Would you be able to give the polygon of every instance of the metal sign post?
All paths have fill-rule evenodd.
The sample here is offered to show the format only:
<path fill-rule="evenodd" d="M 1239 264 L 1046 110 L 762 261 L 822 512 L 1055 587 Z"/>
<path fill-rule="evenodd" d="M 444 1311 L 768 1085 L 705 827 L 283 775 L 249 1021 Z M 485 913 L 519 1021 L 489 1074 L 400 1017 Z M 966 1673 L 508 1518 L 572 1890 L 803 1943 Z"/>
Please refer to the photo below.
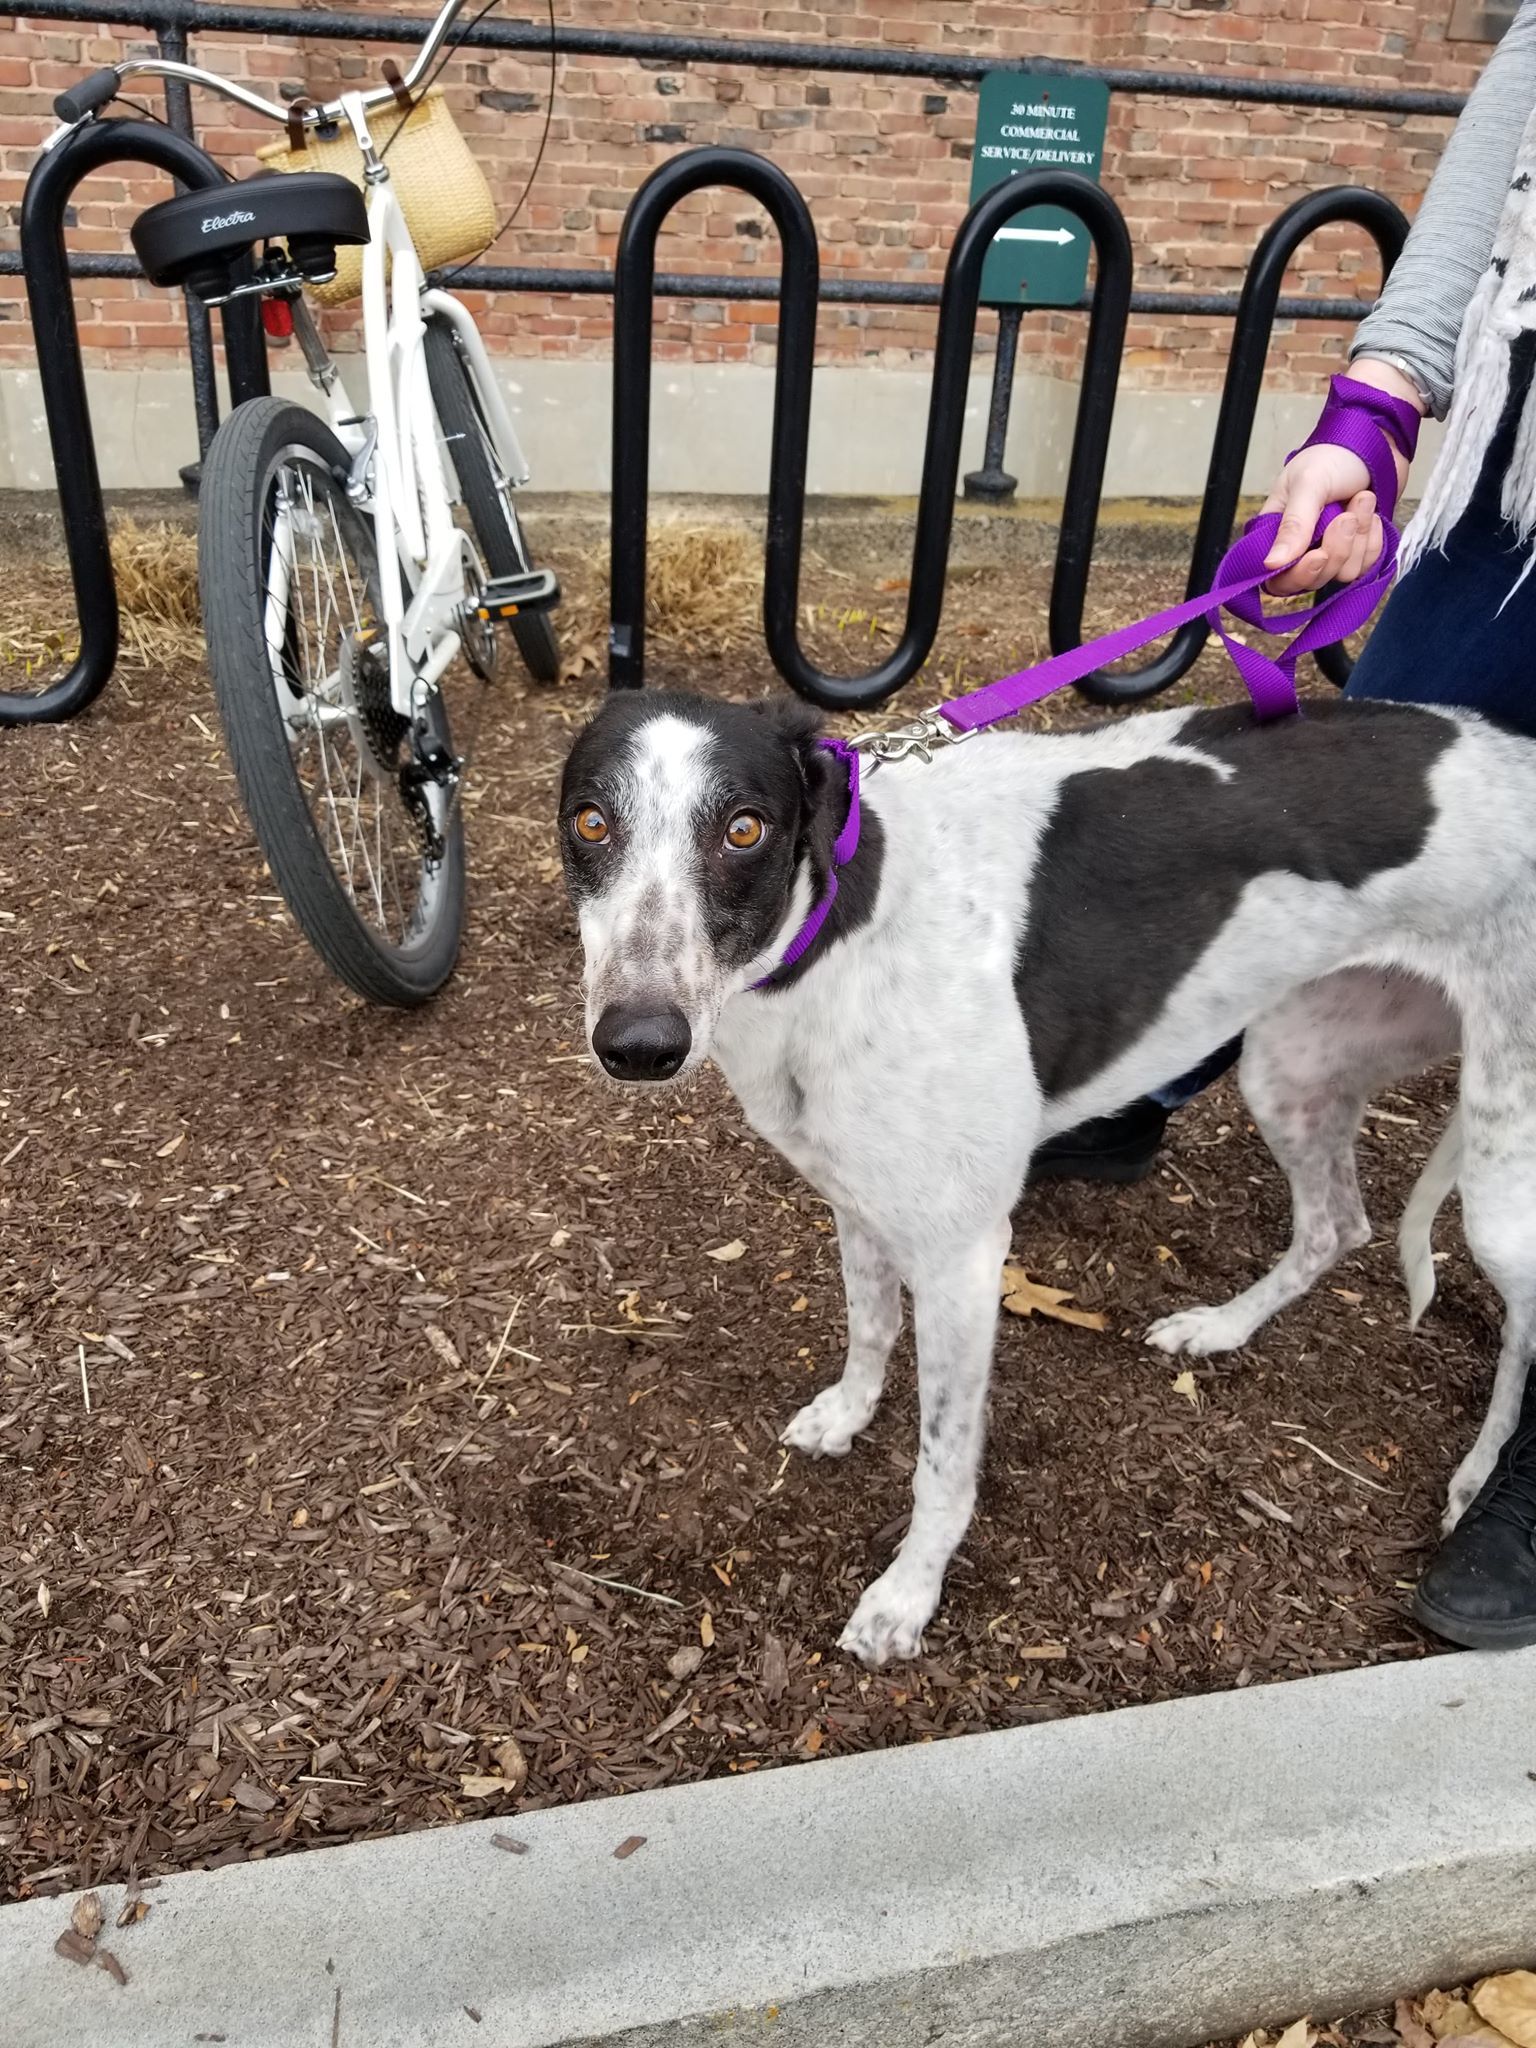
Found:
<path fill-rule="evenodd" d="M 1017 481 L 1002 467 L 1022 310 L 1026 306 L 1071 306 L 1080 303 L 1086 288 L 1090 240 L 1081 221 L 1057 207 L 1035 207 L 998 231 L 984 266 L 981 300 L 999 308 L 998 339 L 983 468 L 964 477 L 965 496 L 999 503 L 1013 496 Z M 1066 169 L 1097 181 L 1100 176 L 1110 91 L 1102 81 L 997 71 L 984 78 L 980 90 L 971 186 L 972 204 L 1003 179 L 1025 171 Z"/>

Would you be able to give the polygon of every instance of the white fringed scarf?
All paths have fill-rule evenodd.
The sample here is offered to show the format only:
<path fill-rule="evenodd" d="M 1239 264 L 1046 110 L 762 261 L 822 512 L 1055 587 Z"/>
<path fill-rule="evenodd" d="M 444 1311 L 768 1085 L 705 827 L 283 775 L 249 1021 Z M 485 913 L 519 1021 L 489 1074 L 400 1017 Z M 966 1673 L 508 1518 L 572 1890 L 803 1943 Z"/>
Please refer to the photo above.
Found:
<path fill-rule="evenodd" d="M 1454 395 L 1442 448 L 1416 512 L 1403 537 L 1401 567 L 1405 571 L 1430 548 L 1442 548 L 1467 509 L 1510 394 L 1513 346 L 1521 335 L 1536 328 L 1536 114 L 1532 114 L 1521 141 L 1514 174 L 1494 240 L 1491 261 L 1468 306 L 1457 344 Z M 1525 406 L 1502 487 L 1501 510 L 1527 557 L 1515 587 L 1536 567 L 1536 405 Z"/>

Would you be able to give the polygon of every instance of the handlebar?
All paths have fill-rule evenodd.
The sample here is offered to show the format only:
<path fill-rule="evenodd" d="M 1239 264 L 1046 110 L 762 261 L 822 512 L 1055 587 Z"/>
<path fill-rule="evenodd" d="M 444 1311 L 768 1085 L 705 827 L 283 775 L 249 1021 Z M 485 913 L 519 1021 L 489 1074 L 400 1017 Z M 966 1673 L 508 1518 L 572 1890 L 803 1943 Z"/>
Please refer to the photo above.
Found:
<path fill-rule="evenodd" d="M 55 98 L 54 110 L 61 121 L 73 124 L 100 110 L 115 97 L 119 87 L 118 69 L 109 66 L 95 72 Z"/>
<path fill-rule="evenodd" d="M 203 87 L 281 125 L 288 125 L 294 111 L 222 76 L 179 61 L 156 58 L 135 58 L 92 74 L 56 97 L 53 110 L 67 129 L 107 106 L 130 77 L 155 77 L 178 80 Z M 466 0 L 446 0 L 401 82 L 401 91 L 412 92 L 433 64 Z M 343 117 L 343 102 L 339 100 L 304 109 L 301 116 L 306 126 L 329 124 Z M 364 108 L 393 103 L 399 98 L 394 87 L 387 84 L 359 95 Z M 56 131 L 45 146 L 49 147 L 61 131 Z"/>

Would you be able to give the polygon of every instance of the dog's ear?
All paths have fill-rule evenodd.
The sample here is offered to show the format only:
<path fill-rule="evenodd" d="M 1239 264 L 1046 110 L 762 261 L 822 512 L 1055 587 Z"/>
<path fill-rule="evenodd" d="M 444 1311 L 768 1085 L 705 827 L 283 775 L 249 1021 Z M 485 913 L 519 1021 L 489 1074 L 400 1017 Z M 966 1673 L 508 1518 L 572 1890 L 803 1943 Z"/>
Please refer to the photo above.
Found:
<path fill-rule="evenodd" d="M 773 697 L 753 701 L 747 708 L 754 715 L 770 725 L 803 758 L 812 751 L 822 729 L 821 715 L 815 708 L 798 699 L 790 697 Z"/>

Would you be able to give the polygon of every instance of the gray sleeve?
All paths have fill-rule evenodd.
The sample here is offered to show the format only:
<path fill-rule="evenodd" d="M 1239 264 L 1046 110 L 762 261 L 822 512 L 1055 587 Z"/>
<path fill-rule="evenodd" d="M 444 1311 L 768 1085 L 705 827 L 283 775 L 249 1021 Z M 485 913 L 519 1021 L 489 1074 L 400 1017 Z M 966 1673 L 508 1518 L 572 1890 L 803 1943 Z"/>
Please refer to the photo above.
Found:
<path fill-rule="evenodd" d="M 1384 353 L 1402 358 L 1433 398 L 1435 416 L 1445 416 L 1453 390 L 1455 349 L 1466 308 L 1487 266 L 1523 131 L 1536 103 L 1536 0 L 1524 0 L 1515 19 L 1490 60 L 1455 127 L 1397 265 L 1373 309 L 1357 329 L 1349 354 Z"/>

